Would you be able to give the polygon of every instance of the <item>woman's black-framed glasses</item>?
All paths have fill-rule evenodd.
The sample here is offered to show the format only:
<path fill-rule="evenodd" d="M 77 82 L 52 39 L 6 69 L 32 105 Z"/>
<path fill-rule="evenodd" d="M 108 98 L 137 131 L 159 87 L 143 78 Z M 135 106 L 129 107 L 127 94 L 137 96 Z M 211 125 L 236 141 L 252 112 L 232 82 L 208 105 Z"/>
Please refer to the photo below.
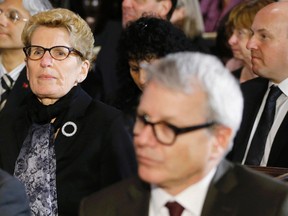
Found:
<path fill-rule="evenodd" d="M 137 114 L 134 129 L 134 131 L 139 131 L 143 129 L 146 125 L 150 125 L 157 140 L 161 143 L 165 145 L 172 145 L 174 142 L 177 136 L 184 133 L 190 132 L 201 129 L 210 127 L 216 123 L 214 122 L 208 122 L 203 124 L 180 128 L 168 123 L 163 121 L 155 122 L 153 123 L 149 121 L 149 117 L 146 115 L 141 115 Z"/>
<path fill-rule="evenodd" d="M 31 60 L 37 60 L 41 59 L 44 55 L 47 50 L 53 59 L 61 61 L 67 58 L 71 53 L 75 53 L 81 57 L 82 58 L 83 58 L 83 54 L 79 51 L 71 47 L 63 46 L 54 46 L 50 48 L 45 48 L 41 46 L 37 46 L 33 45 L 32 46 L 28 46 L 23 48 L 23 50 L 27 58 L 28 58 Z"/>

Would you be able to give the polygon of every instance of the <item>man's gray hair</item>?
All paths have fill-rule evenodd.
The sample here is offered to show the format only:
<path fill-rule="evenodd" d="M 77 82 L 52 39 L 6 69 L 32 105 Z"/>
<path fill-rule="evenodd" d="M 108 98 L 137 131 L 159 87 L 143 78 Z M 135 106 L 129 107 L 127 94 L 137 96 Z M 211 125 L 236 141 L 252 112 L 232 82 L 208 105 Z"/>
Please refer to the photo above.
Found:
<path fill-rule="evenodd" d="M 40 12 L 52 9 L 53 7 L 49 0 L 22 0 L 23 7 L 28 11 L 29 11 L 30 15 L 32 16 L 37 13 Z M 0 0 L 0 4 L 1 3 L 5 2 L 5 0 Z"/>
<path fill-rule="evenodd" d="M 180 52 L 178 53 L 170 54 L 150 65 L 145 65 L 144 67 L 147 72 L 149 81 L 155 80 L 166 87 L 189 94 L 191 94 L 195 88 L 200 88 L 208 95 L 208 106 L 211 111 L 211 120 L 228 127 L 232 129 L 233 138 L 239 127 L 241 122 L 243 109 L 243 97 L 240 88 L 239 83 L 215 56 L 205 54 L 189 52 Z"/>
<path fill-rule="evenodd" d="M 23 0 L 23 5 L 25 9 L 29 11 L 30 15 L 32 16 L 37 13 L 40 12 L 49 10 L 53 8 L 49 0 Z"/>

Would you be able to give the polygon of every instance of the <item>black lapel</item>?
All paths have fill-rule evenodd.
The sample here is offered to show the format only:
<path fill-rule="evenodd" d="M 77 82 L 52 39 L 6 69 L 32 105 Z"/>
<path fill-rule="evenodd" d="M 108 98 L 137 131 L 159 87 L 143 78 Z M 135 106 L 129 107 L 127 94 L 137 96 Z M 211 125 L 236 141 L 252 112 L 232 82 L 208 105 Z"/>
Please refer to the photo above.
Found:
<path fill-rule="evenodd" d="M 238 182 L 235 175 L 231 170 L 233 169 L 233 165 L 224 159 L 219 165 L 209 187 L 203 207 L 202 211 L 201 216 L 231 216 L 236 215 L 237 211 L 237 203 L 235 200 L 231 199 L 230 192 L 237 186 Z"/>
<path fill-rule="evenodd" d="M 279 166 L 288 167 L 287 157 L 288 151 L 288 139 L 287 135 L 288 123 L 288 114 L 287 112 L 277 132 L 273 141 L 271 150 L 270 152 L 268 161 L 267 166 Z M 282 154 L 283 156 L 283 157 L 281 156 Z"/>
<path fill-rule="evenodd" d="M 232 156 L 232 160 L 237 162 L 241 162 L 244 156 L 248 141 L 253 125 L 262 101 L 264 95 L 267 90 L 268 84 L 268 80 L 261 78 L 255 78 L 255 79 L 248 81 L 240 86 L 242 90 L 244 98 L 244 106 L 243 117 L 241 125 L 239 130 L 234 140 L 234 144 Z"/>
<path fill-rule="evenodd" d="M 149 209 L 150 193 L 150 186 L 149 184 L 144 182 L 137 178 L 135 182 L 135 184 L 130 184 L 128 187 L 128 192 L 127 190 L 129 200 L 131 200 L 131 205 L 127 207 L 120 210 L 121 211 L 121 215 L 130 216 L 148 216 Z"/>
<path fill-rule="evenodd" d="M 20 106 L 21 108 L 24 104 L 25 106 L 25 99 L 30 92 L 31 92 L 27 78 L 26 73 L 26 67 L 24 67 L 20 73 L 20 74 L 15 83 L 10 93 L 5 106 L 3 109 L 0 113 L 2 115 L 6 115 L 6 113 L 15 113 L 19 112 Z"/>

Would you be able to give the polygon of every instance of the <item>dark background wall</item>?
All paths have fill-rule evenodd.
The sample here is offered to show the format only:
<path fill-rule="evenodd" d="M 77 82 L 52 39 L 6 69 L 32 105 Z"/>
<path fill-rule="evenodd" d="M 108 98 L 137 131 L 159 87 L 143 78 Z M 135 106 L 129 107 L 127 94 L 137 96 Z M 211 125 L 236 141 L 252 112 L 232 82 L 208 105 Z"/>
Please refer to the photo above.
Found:
<path fill-rule="evenodd" d="M 103 28 L 108 20 L 121 20 L 121 6 L 122 0 L 66 0 L 50 0 L 52 4 L 54 7 L 58 7 L 67 8 L 77 13 L 88 22 L 91 27 L 96 34 L 102 31 Z"/>

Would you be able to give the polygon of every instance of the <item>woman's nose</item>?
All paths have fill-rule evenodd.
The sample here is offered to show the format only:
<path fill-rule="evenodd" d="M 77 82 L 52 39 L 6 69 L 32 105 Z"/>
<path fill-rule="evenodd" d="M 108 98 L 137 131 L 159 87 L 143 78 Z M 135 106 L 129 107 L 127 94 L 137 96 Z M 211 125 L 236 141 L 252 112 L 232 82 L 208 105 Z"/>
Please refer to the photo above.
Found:
<path fill-rule="evenodd" d="M 147 81 L 147 74 L 145 70 L 141 69 L 139 72 L 139 80 L 142 85 L 144 85 Z"/>
<path fill-rule="evenodd" d="M 52 57 L 48 51 L 46 51 L 43 56 L 40 60 L 40 64 L 42 67 L 46 67 L 51 66 L 53 62 L 53 58 Z"/>
<path fill-rule="evenodd" d="M 233 33 L 228 40 L 228 42 L 230 46 L 235 44 L 237 42 L 237 38 L 235 34 Z"/>

